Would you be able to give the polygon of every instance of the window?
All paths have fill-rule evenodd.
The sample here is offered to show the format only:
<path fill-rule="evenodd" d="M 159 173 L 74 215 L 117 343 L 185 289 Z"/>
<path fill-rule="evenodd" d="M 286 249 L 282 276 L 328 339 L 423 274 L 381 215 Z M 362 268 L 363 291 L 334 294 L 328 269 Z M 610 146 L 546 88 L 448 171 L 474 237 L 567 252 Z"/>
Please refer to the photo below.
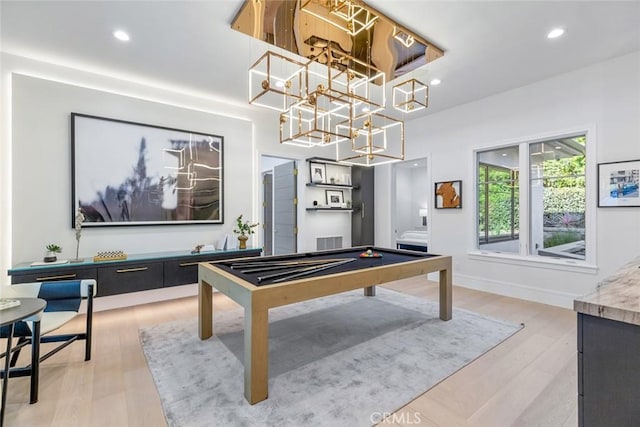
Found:
<path fill-rule="evenodd" d="M 478 187 L 477 207 L 478 229 L 478 248 L 483 250 L 567 259 L 586 260 L 586 235 L 585 228 L 586 206 L 586 134 L 552 139 L 539 142 L 523 143 L 477 153 Z"/>
<path fill-rule="evenodd" d="M 505 148 L 478 153 L 478 227 L 479 235 L 478 244 L 492 250 L 504 252 L 519 252 L 519 236 L 520 232 L 519 219 L 519 157 L 518 146 Z"/>

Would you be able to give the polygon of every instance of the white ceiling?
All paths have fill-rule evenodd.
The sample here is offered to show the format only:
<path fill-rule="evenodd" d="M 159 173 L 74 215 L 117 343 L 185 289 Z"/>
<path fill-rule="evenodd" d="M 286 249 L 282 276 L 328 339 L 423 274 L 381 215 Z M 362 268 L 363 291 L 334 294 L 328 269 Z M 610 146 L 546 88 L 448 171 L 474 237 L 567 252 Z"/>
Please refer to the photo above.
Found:
<path fill-rule="evenodd" d="M 11 1 L 0 2 L 0 48 L 5 52 L 107 74 L 242 104 L 247 103 L 247 69 L 267 48 L 266 44 L 230 29 L 230 24 L 243 0 L 189 1 L 111 1 L 107 2 Z M 427 82 L 436 77 L 442 79 L 442 85 L 432 87 L 428 114 L 518 87 L 640 49 L 640 1 L 454 1 L 368 0 L 371 5 L 444 49 L 445 56 L 413 73 L 411 77 Z M 558 25 L 568 30 L 563 37 L 553 40 L 546 39 L 546 33 Z M 123 43 L 113 38 L 112 33 L 117 28 L 125 29 L 131 36 L 131 42 Z"/>

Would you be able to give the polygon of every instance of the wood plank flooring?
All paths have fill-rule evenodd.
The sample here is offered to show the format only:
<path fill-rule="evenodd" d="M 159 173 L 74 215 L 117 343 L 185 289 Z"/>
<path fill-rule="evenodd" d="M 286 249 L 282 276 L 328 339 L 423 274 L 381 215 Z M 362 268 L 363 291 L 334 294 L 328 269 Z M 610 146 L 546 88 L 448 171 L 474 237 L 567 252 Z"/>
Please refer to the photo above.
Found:
<path fill-rule="evenodd" d="M 577 426 L 576 369 L 576 315 L 569 310 L 453 286 L 453 308 L 461 308 L 516 323 L 525 323 L 524 329 L 383 420 L 379 426 Z M 93 360 L 84 363 L 83 343 L 73 344 L 41 364 L 39 402 L 30 406 L 28 377 L 10 379 L 6 411 L 5 426 L 62 426 L 66 427 L 113 426 L 166 426 L 159 398 L 138 338 L 138 328 L 180 319 L 197 317 L 197 296 L 94 313 Z M 423 278 L 413 278 L 385 285 L 389 288 L 434 300 L 438 299 L 438 285 Z M 229 310 L 239 306 L 217 292 L 214 297 L 215 310 Z M 63 328 L 69 331 L 81 329 L 84 320 L 80 317 Z M 28 352 L 24 352 L 18 363 L 28 361 Z"/>

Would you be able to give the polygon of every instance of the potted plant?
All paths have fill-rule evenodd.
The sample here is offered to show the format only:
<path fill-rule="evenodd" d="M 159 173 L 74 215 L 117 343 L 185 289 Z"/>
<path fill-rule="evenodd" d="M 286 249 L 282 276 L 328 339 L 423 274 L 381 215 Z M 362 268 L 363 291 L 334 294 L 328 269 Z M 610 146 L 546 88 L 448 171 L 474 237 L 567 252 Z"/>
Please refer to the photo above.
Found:
<path fill-rule="evenodd" d="M 256 233 L 253 228 L 259 225 L 259 223 L 250 224 L 249 220 L 242 222 L 243 216 L 242 213 L 236 220 L 237 228 L 233 230 L 234 233 L 239 234 L 238 238 L 239 242 L 239 249 L 246 249 L 246 242 L 248 239 L 248 235 Z"/>
<path fill-rule="evenodd" d="M 56 254 L 61 252 L 62 248 L 59 245 L 55 244 L 48 244 L 46 247 L 47 253 L 43 260 L 45 262 L 54 262 L 58 259 L 57 258 Z"/>

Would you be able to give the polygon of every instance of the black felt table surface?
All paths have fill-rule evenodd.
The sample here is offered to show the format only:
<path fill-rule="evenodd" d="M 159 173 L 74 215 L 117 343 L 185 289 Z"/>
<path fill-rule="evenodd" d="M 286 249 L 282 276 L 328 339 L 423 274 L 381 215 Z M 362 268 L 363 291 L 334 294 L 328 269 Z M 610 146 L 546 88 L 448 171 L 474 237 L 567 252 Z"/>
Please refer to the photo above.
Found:
<path fill-rule="evenodd" d="M 270 256 L 257 258 L 245 261 L 263 263 L 275 261 L 295 261 L 353 259 L 354 261 L 291 279 L 296 280 L 346 272 L 406 262 L 438 256 L 422 252 L 405 251 L 372 247 L 361 247 L 341 250 L 303 253 L 278 256 Z M 273 279 L 259 282 L 258 278 L 267 275 L 285 270 L 268 271 L 249 273 L 241 273 L 242 268 L 231 268 L 233 262 L 224 261 L 212 263 L 212 264 L 244 280 L 257 286 L 273 284 Z M 381 257 L 359 257 L 370 248 L 375 253 L 382 255 Z M 291 269 L 298 269 L 306 266 L 302 264 L 292 266 Z"/>

